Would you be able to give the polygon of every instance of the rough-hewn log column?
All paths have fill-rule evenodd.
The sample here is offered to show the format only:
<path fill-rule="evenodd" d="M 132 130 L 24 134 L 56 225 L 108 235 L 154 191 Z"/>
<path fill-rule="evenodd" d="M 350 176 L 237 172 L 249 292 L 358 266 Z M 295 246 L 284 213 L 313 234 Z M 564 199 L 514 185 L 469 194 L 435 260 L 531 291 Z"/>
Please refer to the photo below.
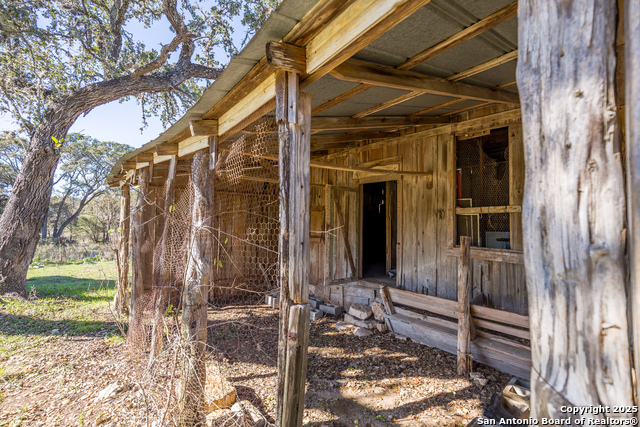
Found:
<path fill-rule="evenodd" d="M 146 167 L 139 170 L 138 174 L 138 192 L 135 210 L 133 214 L 132 233 L 132 276 L 130 314 L 130 323 L 135 323 L 141 313 L 138 309 L 143 304 L 142 297 L 146 290 L 150 290 L 152 279 L 153 251 L 153 226 L 150 222 L 153 201 L 149 186 L 149 168 Z"/>
<path fill-rule="evenodd" d="M 626 133 L 628 200 L 630 264 L 631 286 L 631 310 L 633 326 L 634 356 L 635 360 L 636 374 L 640 368 L 640 308 L 640 70 L 640 3 L 632 1 L 625 1 L 624 25 L 625 33 L 625 58 L 626 118 Z M 636 396 L 640 396 L 640 382 L 636 382 Z"/>
<path fill-rule="evenodd" d="M 301 426 L 303 417 L 309 328 L 308 283 L 309 241 L 310 157 L 310 120 L 311 110 L 310 95 L 299 93 L 297 74 L 279 70 L 276 75 L 276 115 L 279 131 L 280 216 L 280 275 L 281 295 L 278 361 L 277 407 L 276 422 L 279 427 Z"/>
<path fill-rule="evenodd" d="M 118 274 L 118 279 L 116 293 L 114 297 L 113 306 L 114 311 L 121 315 L 128 312 L 127 302 L 129 297 L 127 288 L 128 282 L 128 272 L 129 266 L 128 262 L 129 252 L 130 222 L 130 188 L 129 184 L 124 184 L 121 188 L 120 211 L 120 216 L 119 229 L 117 230 L 118 242 L 118 246 L 116 250 L 116 259 Z"/>
<path fill-rule="evenodd" d="M 171 228 L 173 207 L 175 196 L 175 182 L 174 175 L 171 171 L 175 171 L 176 156 L 173 156 L 170 166 L 170 170 L 165 186 L 165 199 L 163 209 L 161 214 L 164 218 L 164 222 L 160 239 L 157 248 L 160 252 L 156 258 L 158 261 L 158 265 L 154 265 L 153 281 L 154 289 L 154 301 L 155 305 L 154 322 L 152 332 L 150 358 L 150 363 L 163 351 L 163 336 L 164 326 L 163 317 L 166 309 L 171 283 L 171 264 L 167 261 L 171 258 L 165 256 L 166 252 L 171 250 L 170 246 L 169 232 Z"/>
<path fill-rule="evenodd" d="M 194 192 L 192 211 L 192 222 L 184 287 L 182 293 L 182 317 L 181 332 L 183 343 L 179 426 L 192 426 L 204 421 L 204 386 L 206 382 L 206 374 L 204 360 L 206 354 L 207 332 L 207 299 L 209 291 L 209 278 L 213 261 L 212 252 L 211 226 L 213 209 L 213 174 L 209 168 L 209 156 L 207 151 L 199 151 L 192 157 L 191 174 Z"/>
<path fill-rule="evenodd" d="M 471 283 L 470 272 L 470 238 L 466 236 L 460 236 L 460 256 L 458 268 L 457 298 L 458 300 L 458 331 L 457 354 L 457 361 L 458 365 L 457 370 L 458 375 L 468 376 L 472 368 L 472 359 L 470 342 L 471 340 L 471 331 L 473 328 L 470 311 L 469 295 Z"/>
<path fill-rule="evenodd" d="M 532 417 L 567 418 L 567 414 L 560 412 L 561 406 L 633 405 L 633 395 L 628 332 L 625 255 L 625 205 L 624 182 L 619 151 L 615 97 L 615 42 L 617 6 L 615 0 L 536 1 L 520 0 L 519 5 L 519 54 L 517 78 L 521 101 L 524 138 L 526 179 L 522 211 L 524 252 L 531 328 L 532 370 Z M 585 418 L 607 416 L 586 414 Z"/>

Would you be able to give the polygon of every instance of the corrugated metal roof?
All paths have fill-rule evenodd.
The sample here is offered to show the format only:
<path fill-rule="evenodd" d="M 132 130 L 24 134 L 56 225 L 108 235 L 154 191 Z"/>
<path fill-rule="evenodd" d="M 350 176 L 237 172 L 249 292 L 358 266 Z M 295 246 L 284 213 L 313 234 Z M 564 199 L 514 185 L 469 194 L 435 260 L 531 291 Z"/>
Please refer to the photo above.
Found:
<path fill-rule="evenodd" d="M 434 0 L 404 20 L 357 53 L 355 58 L 387 66 L 396 66 L 411 57 L 435 45 L 480 20 L 511 4 L 513 0 L 494 0 L 488 1 L 466 0 Z M 220 77 L 207 89 L 202 97 L 184 116 L 157 138 L 144 146 L 124 156 L 113 169 L 112 174 L 119 169 L 119 164 L 132 158 L 136 155 L 172 138 L 188 128 L 190 120 L 199 119 L 230 91 L 253 67 L 265 55 L 265 42 L 282 39 L 313 6 L 317 0 L 284 0 L 244 49 L 232 60 Z M 415 67 L 412 71 L 443 78 L 450 76 L 500 56 L 517 48 L 517 19 L 513 18 Z M 321 116 L 350 116 L 403 95 L 408 91 L 380 87 L 375 87 L 319 114 Z M 304 89 L 312 95 L 312 108 L 316 107 L 355 87 L 358 83 L 346 82 L 327 75 Z M 515 81 L 515 60 L 462 80 L 462 82 L 485 87 L 494 87 Z M 381 111 L 374 115 L 406 115 L 453 100 L 453 97 L 425 94 Z M 451 106 L 432 111 L 429 115 L 438 115 L 477 105 L 479 101 L 464 100 Z M 518 90 L 513 86 L 505 90 L 513 92 Z"/>

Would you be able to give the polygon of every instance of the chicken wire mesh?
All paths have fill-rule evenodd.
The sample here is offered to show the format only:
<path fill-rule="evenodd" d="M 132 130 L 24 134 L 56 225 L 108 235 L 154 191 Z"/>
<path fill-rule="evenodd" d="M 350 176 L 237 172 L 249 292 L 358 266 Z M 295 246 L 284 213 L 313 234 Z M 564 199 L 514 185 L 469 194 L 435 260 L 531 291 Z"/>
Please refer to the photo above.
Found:
<path fill-rule="evenodd" d="M 462 208 L 500 206 L 509 206 L 509 158 L 508 135 L 504 128 L 485 136 L 458 141 L 456 148 L 457 160 L 456 164 L 458 185 L 457 206 Z M 457 215 L 457 235 L 458 245 L 460 236 L 467 236 L 471 238 L 473 246 L 510 249 L 510 217 L 508 213 L 490 213 L 486 214 L 471 214 Z"/>
<path fill-rule="evenodd" d="M 145 197 L 152 211 L 153 239 L 143 244 L 153 246 L 153 261 L 150 290 L 136 300 L 127 333 L 128 353 L 145 408 L 132 424 L 163 426 L 212 425 L 231 426 L 253 425 L 257 414 L 248 409 L 205 419 L 205 415 L 229 406 L 234 399 L 247 400 L 268 416 L 270 408 L 264 406 L 265 393 L 275 395 L 275 389 L 249 393 L 243 388 L 236 389 L 226 378 L 229 359 L 246 360 L 248 351 L 253 351 L 259 363 L 275 368 L 277 356 L 277 311 L 264 305 L 266 294 L 279 295 L 278 243 L 279 235 L 278 135 L 274 117 L 264 117 L 232 141 L 219 147 L 211 184 L 214 189 L 212 216 L 205 227 L 200 227 L 194 217 L 194 201 L 197 195 L 187 163 L 178 163 L 174 179 L 152 189 Z M 203 233 L 209 246 L 208 274 L 203 275 L 195 288 L 191 284 L 196 269 L 208 270 L 194 262 L 194 236 Z M 184 316 L 186 311 L 197 312 L 192 299 L 185 298 L 186 289 L 195 289 L 207 309 L 207 319 Z M 193 332 L 195 323 L 206 325 Z M 186 319 L 197 319 L 185 325 Z"/>

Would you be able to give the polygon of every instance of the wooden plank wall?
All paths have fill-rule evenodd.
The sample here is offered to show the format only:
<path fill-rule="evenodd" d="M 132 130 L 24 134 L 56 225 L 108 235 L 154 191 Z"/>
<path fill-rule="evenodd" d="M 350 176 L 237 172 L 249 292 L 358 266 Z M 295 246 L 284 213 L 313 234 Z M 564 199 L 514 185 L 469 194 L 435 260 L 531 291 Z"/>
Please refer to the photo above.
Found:
<path fill-rule="evenodd" d="M 455 300 L 457 296 L 456 278 L 458 258 L 449 254 L 453 241 L 452 217 L 454 213 L 455 135 L 451 133 L 435 133 L 402 137 L 380 143 L 375 143 L 327 156 L 325 160 L 344 165 L 357 166 L 366 162 L 400 157 L 399 169 L 407 171 L 424 171 L 433 173 L 433 186 L 429 187 L 424 177 L 404 175 L 399 181 L 401 212 L 399 236 L 400 248 L 399 271 L 401 288 L 410 291 Z M 528 315 L 527 296 L 523 265 L 481 260 L 472 260 L 473 286 L 475 293 L 482 292 L 488 297 L 487 305 L 493 308 Z M 357 265 L 359 238 L 359 184 L 350 172 L 331 171 L 315 177 L 314 184 L 327 184 L 342 187 L 334 195 L 339 195 L 343 210 L 348 213 L 347 225 L 350 245 Z M 325 249 L 325 278 L 329 282 L 353 276 L 350 271 L 342 235 L 336 230 L 327 237 Z M 510 172 L 512 178 L 511 203 L 521 204 L 524 179 L 524 163 L 520 160 L 523 144 L 520 124 L 509 120 L 495 127 L 510 126 L 511 156 L 519 156 L 513 163 Z M 329 195 L 325 194 L 325 206 L 330 206 L 324 212 L 329 228 L 335 228 L 339 223 L 332 194 L 328 189 Z M 318 195 L 312 208 L 319 209 L 322 198 Z M 520 214 L 512 214 L 511 221 L 517 224 L 520 220 Z M 321 275 L 316 264 L 314 278 L 319 279 Z M 516 239 L 520 231 L 518 226 L 512 228 Z M 521 249 L 521 241 L 514 244 Z M 456 132 L 462 133 L 459 127 Z"/>

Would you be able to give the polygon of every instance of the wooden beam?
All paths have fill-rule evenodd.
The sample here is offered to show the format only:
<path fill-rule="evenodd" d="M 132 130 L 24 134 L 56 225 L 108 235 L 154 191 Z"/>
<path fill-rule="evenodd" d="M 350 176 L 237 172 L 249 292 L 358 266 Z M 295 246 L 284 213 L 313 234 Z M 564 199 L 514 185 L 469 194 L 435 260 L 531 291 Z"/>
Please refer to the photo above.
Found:
<path fill-rule="evenodd" d="M 168 161 L 170 161 L 174 155 L 158 155 L 155 153 L 154 152 L 153 164 L 157 164 L 162 163 Z"/>
<path fill-rule="evenodd" d="M 328 24 L 306 45 L 307 59 L 307 74 L 313 74 L 314 81 L 359 51 L 407 17 L 429 2 L 429 0 L 355 0 L 347 9 Z"/>
<path fill-rule="evenodd" d="M 143 153 L 137 154 L 135 159 L 137 163 L 147 162 L 151 162 L 153 159 L 153 153 L 151 152 L 147 152 Z"/>
<path fill-rule="evenodd" d="M 420 115 L 446 107 L 452 105 L 465 101 L 465 99 L 457 99 L 450 101 L 431 107 L 412 113 L 407 115 L 407 117 L 412 117 Z"/>
<path fill-rule="evenodd" d="M 488 248 L 483 248 L 471 247 L 471 258 L 474 259 L 504 263 L 515 264 L 524 264 L 524 257 L 522 252 L 513 250 L 500 250 Z M 459 251 L 456 247 L 448 249 L 448 256 L 459 256 Z"/>
<path fill-rule="evenodd" d="M 414 56 L 396 67 L 400 70 L 409 70 L 426 61 L 486 31 L 507 20 L 516 16 L 517 12 L 517 2 L 514 2 L 497 12 L 491 15 L 455 34 L 444 41 Z"/>
<path fill-rule="evenodd" d="M 488 70 L 498 66 L 517 59 L 518 55 L 518 49 L 510 52 L 499 57 L 485 62 L 476 66 L 463 71 L 447 78 L 448 81 L 459 81 Z"/>
<path fill-rule="evenodd" d="M 219 118 L 219 134 L 222 135 L 229 133 L 246 118 L 262 108 L 266 105 L 270 105 L 274 102 L 275 96 L 275 74 L 272 73 L 252 91 L 242 98 Z"/>
<path fill-rule="evenodd" d="M 179 143 L 178 156 L 183 157 L 194 153 L 201 150 L 209 148 L 209 141 L 208 137 L 198 136 L 193 136 Z"/>
<path fill-rule="evenodd" d="M 519 98 L 517 94 L 506 92 L 495 91 L 491 89 L 457 82 L 451 82 L 444 79 L 407 71 L 402 71 L 358 60 L 351 59 L 338 66 L 331 72 L 332 76 L 342 80 L 412 91 L 420 91 L 424 93 L 430 93 L 439 95 L 509 104 L 519 104 Z"/>
<path fill-rule="evenodd" d="M 493 102 L 485 102 L 477 104 L 467 107 L 463 108 L 453 111 L 445 113 L 440 115 L 440 117 L 447 117 L 461 113 L 466 111 L 484 107 L 493 104 Z"/>
<path fill-rule="evenodd" d="M 172 180 L 175 178 L 177 158 L 177 155 L 172 155 L 170 161 L 170 162 L 167 179 L 171 179 Z"/>
<path fill-rule="evenodd" d="M 195 137 L 198 136 L 209 136 L 218 134 L 218 120 L 212 119 L 208 119 L 204 120 L 191 120 L 189 121 L 191 136 Z"/>
<path fill-rule="evenodd" d="M 317 107 L 312 110 L 312 116 L 314 116 L 333 107 L 366 91 L 375 86 L 369 85 L 361 84 L 324 103 Z"/>
<path fill-rule="evenodd" d="M 449 123 L 449 120 L 436 117 L 421 117 L 409 118 L 402 116 L 377 116 L 373 117 L 360 118 L 344 117 L 314 117 L 311 122 L 312 130 L 316 131 L 335 130 L 365 129 L 386 127 L 389 126 L 412 126 L 436 124 L 444 124 Z"/>
<path fill-rule="evenodd" d="M 433 174 L 430 172 L 408 171 L 401 171 L 370 168 L 365 168 L 353 166 L 347 166 L 317 161 L 311 161 L 311 167 L 323 169 L 336 170 L 351 172 L 363 172 L 372 174 L 389 175 L 398 175 L 421 176 L 425 177 L 428 181 L 432 180 Z"/>
<path fill-rule="evenodd" d="M 392 138 L 400 135 L 394 132 L 370 132 L 368 133 L 346 134 L 324 135 L 315 135 L 311 137 L 311 143 L 316 144 L 329 143 L 350 142 L 366 140 L 374 140 Z"/>
<path fill-rule="evenodd" d="M 631 295 L 632 331 L 636 374 L 640 369 L 640 311 L 637 307 L 640 307 L 640 4 L 632 1 L 624 1 L 625 73 L 625 97 L 627 105 L 625 108 L 627 164 L 628 221 L 629 227 L 628 231 L 630 252 L 629 261 Z M 636 381 L 636 396 L 640 396 L 640 381 Z"/>
<path fill-rule="evenodd" d="M 361 118 L 373 114 L 377 112 L 395 105 L 399 104 L 416 97 L 425 94 L 420 91 L 413 91 L 393 99 L 382 103 L 378 105 L 363 111 L 352 116 L 354 118 Z"/>
<path fill-rule="evenodd" d="M 306 52 L 304 48 L 290 44 L 271 41 L 266 43 L 266 55 L 267 63 L 272 67 L 276 69 L 293 72 L 301 74 L 305 74 L 306 70 Z"/>
<path fill-rule="evenodd" d="M 320 32 L 324 27 L 353 3 L 354 0 L 319 0 L 312 8 L 294 27 L 287 35 L 283 37 L 282 41 L 286 43 L 294 44 L 298 46 L 306 46 L 308 42 Z"/>
<path fill-rule="evenodd" d="M 500 206 L 478 207 L 472 207 L 468 208 L 456 207 L 456 215 L 486 214 L 509 213 L 517 213 L 522 211 L 522 207 L 519 205 L 514 205 L 512 206 Z"/>
<path fill-rule="evenodd" d="M 178 154 L 178 143 L 164 143 L 157 145 L 155 148 L 156 154 L 159 156 L 169 155 L 173 155 Z"/>
<path fill-rule="evenodd" d="M 357 146 L 356 142 L 311 142 L 311 150 L 312 152 L 328 150 L 341 149 L 346 149 L 353 148 Z"/>

